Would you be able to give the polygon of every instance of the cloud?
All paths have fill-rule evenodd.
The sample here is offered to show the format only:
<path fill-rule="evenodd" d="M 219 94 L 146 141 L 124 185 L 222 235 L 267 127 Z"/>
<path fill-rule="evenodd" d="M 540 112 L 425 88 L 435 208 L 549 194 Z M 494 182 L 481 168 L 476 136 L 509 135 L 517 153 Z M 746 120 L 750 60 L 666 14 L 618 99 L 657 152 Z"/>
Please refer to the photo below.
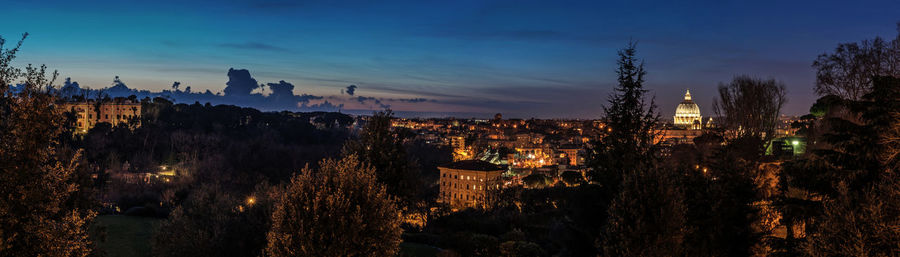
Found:
<path fill-rule="evenodd" d="M 328 110 L 342 109 L 344 106 L 344 104 L 340 104 L 336 105 L 326 100 L 326 101 L 323 102 L 318 104 L 314 104 L 308 105 L 305 103 L 301 105 L 301 107 L 315 110 L 319 110 L 323 109 Z"/>
<path fill-rule="evenodd" d="M 365 104 L 370 101 L 381 108 L 390 108 L 390 105 L 382 103 L 383 102 L 379 99 L 374 97 L 370 97 L 358 96 L 356 99 L 360 104 Z M 353 99 L 354 99 L 354 98 L 350 98 Z"/>
<path fill-rule="evenodd" d="M 245 96 L 249 95 L 255 89 L 260 87 L 256 80 L 252 78 L 248 70 L 244 69 L 240 69 L 236 70 L 232 68 L 230 68 L 227 74 L 230 80 L 226 83 L 226 87 L 224 90 L 225 96 Z"/>
<path fill-rule="evenodd" d="M 216 45 L 220 47 L 229 48 L 247 50 L 260 50 L 264 51 L 285 52 L 289 52 L 290 50 L 285 48 L 258 42 L 247 42 L 243 43 L 224 43 Z"/>
<path fill-rule="evenodd" d="M 357 87 L 356 85 L 351 85 L 346 87 L 346 93 L 349 95 L 353 96 Z"/>
<path fill-rule="evenodd" d="M 63 85 L 60 89 L 61 94 L 64 96 L 72 96 L 79 95 L 83 92 L 79 85 L 78 82 L 72 81 L 71 78 L 67 77 Z"/>
<path fill-rule="evenodd" d="M 434 99 L 418 98 L 407 98 L 409 99 L 403 98 L 389 98 L 385 99 L 381 99 L 386 101 L 403 102 L 412 103 L 431 102 L 436 102 L 438 101 Z"/>
<path fill-rule="evenodd" d="M 156 92 L 128 88 L 123 80 L 117 76 L 113 81 L 112 86 L 103 90 L 80 89 L 77 82 L 67 79 L 62 88 L 77 93 L 65 94 L 63 96 L 75 96 L 80 95 L 91 96 L 101 92 L 112 97 L 127 97 L 133 95 L 139 99 L 161 97 L 180 103 L 192 103 L 196 102 L 218 104 L 225 104 L 257 108 L 263 111 L 279 111 L 283 110 L 296 111 L 335 111 L 342 110 L 347 104 L 368 106 L 370 108 L 391 108 L 393 102 L 412 103 L 438 102 L 437 100 L 423 97 L 417 98 L 385 98 L 357 95 L 356 90 L 359 86 L 351 85 L 346 87 L 344 92 L 355 96 L 349 97 L 337 95 L 321 96 L 303 93 L 295 94 L 293 90 L 298 89 L 294 84 L 284 80 L 260 84 L 247 69 L 240 69 L 230 68 L 227 72 L 228 80 L 222 92 L 217 93 L 207 89 L 194 92 L 190 88 L 177 81 L 171 84 L 171 88 Z M 256 89 L 268 88 L 269 94 L 255 93 Z"/>
<path fill-rule="evenodd" d="M 283 80 L 278 83 L 267 83 L 267 87 L 268 86 L 272 92 L 268 97 L 273 97 L 277 98 L 282 97 L 294 97 L 293 93 L 294 85 Z"/>

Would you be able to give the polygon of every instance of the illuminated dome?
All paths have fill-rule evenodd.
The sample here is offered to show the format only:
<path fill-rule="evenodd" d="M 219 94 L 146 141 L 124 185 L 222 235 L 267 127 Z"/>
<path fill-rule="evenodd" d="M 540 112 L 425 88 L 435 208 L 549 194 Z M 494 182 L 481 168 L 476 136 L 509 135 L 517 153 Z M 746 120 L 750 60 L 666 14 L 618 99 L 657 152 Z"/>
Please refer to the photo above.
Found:
<path fill-rule="evenodd" d="M 692 100 L 689 90 L 685 94 L 684 100 L 677 106 L 675 115 L 673 120 L 675 125 L 680 126 L 691 129 L 699 129 L 700 127 L 702 117 L 700 113 L 699 106 L 695 103 Z"/>

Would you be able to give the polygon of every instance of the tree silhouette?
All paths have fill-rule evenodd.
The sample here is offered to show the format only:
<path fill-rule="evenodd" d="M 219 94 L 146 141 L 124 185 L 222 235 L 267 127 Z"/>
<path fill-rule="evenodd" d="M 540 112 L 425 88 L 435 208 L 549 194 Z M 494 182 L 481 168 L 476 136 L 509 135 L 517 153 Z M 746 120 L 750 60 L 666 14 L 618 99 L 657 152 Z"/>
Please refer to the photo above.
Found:
<path fill-rule="evenodd" d="M 825 131 L 819 140 L 827 144 L 804 158 L 786 163 L 782 166 L 781 190 L 787 192 L 777 201 L 785 222 L 790 232 L 782 244 L 782 251 L 790 253 L 804 252 L 811 255 L 876 256 L 896 255 L 900 248 L 895 244 L 884 244 L 885 240 L 896 242 L 897 231 L 884 228 L 898 227 L 898 196 L 897 162 L 897 127 L 900 123 L 900 79 L 888 77 L 874 77 L 871 92 L 856 100 L 827 96 L 823 97 L 830 104 L 822 108 L 843 110 L 839 113 L 828 110 L 820 122 Z"/>
<path fill-rule="evenodd" d="M 781 109 L 786 101 L 786 94 L 784 84 L 771 79 L 765 80 L 752 78 L 745 75 L 735 77 L 733 81 L 728 84 L 719 84 L 719 97 L 714 102 L 714 108 L 719 120 L 719 124 L 726 133 L 726 139 L 739 141 L 753 145 L 753 141 L 758 141 L 760 151 L 764 149 L 762 144 L 773 138 Z"/>
<path fill-rule="evenodd" d="M 273 202 L 277 196 L 278 190 L 263 184 L 259 185 L 254 193 L 246 197 L 239 197 L 225 190 L 222 186 L 211 184 L 204 184 L 192 190 L 187 200 L 174 209 L 167 220 L 163 221 L 157 228 L 153 236 L 153 253 L 157 256 L 259 256 L 266 245 L 266 235 L 268 230 Z"/>
<path fill-rule="evenodd" d="M 586 152 L 586 163 L 591 169 L 591 180 L 601 183 L 609 190 L 616 192 L 623 174 L 649 168 L 658 158 L 658 144 L 654 141 L 659 135 L 659 115 L 656 111 L 656 107 L 652 99 L 648 104 L 645 100 L 647 91 L 643 87 L 645 72 L 643 68 L 643 63 L 636 58 L 636 43 L 632 42 L 618 52 L 619 57 L 617 70 L 618 84 L 604 109 L 606 115 L 603 119 L 606 127 L 600 131 L 599 138 L 592 140 L 590 149 Z"/>
<path fill-rule="evenodd" d="M 681 181 L 677 174 L 663 169 L 649 169 L 625 174 L 620 193 L 614 199 L 610 205 L 608 213 L 608 220 L 604 235 L 602 249 L 606 256 L 683 256 L 685 249 L 684 240 L 688 233 L 686 222 L 687 207 Z"/>
<path fill-rule="evenodd" d="M 343 152 L 344 156 L 356 155 L 361 162 L 372 166 L 375 171 L 376 180 L 385 185 L 388 193 L 398 199 L 401 208 L 408 212 L 416 206 L 422 185 L 418 179 L 417 164 L 410 160 L 403 144 L 405 138 L 399 133 L 392 130 L 392 124 L 393 114 L 391 110 L 378 111 L 367 121 L 358 139 L 349 141 L 344 145 Z"/>
<path fill-rule="evenodd" d="M 900 22 L 897 26 L 898 34 L 896 39 L 888 40 L 877 37 L 871 40 L 865 40 L 859 43 L 847 43 L 839 44 L 833 52 L 819 55 L 812 65 L 816 70 L 816 81 L 815 90 L 820 96 L 833 95 L 850 100 L 858 100 L 871 91 L 873 77 L 886 76 L 900 77 Z"/>

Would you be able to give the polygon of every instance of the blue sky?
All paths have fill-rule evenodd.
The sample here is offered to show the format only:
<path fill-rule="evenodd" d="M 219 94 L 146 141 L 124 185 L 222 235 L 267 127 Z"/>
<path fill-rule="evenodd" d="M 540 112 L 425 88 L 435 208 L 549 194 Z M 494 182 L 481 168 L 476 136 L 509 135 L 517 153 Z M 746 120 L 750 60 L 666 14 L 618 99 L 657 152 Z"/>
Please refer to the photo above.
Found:
<path fill-rule="evenodd" d="M 671 116 L 685 89 L 690 89 L 705 116 L 711 115 L 716 85 L 740 74 L 782 80 L 787 86 L 790 99 L 785 114 L 804 114 L 814 100 L 812 60 L 843 42 L 854 42 L 879 36 L 893 39 L 900 16 L 900 1 L 631 1 L 267 1 L 238 0 L 213 2 L 167 1 L 92 1 L 88 3 L 69 1 L 6 1 L 0 28 L 1 36 L 13 41 L 25 31 L 31 34 L 20 54 L 19 63 L 44 63 L 85 87 L 100 88 L 109 86 L 116 75 L 130 87 L 156 91 L 170 88 L 174 80 L 198 90 L 223 91 L 229 68 L 247 69 L 259 83 L 292 82 L 295 93 L 322 96 L 349 109 L 378 108 L 351 100 L 340 91 L 350 84 L 358 85 L 357 94 L 382 99 L 425 98 L 433 101 L 391 103 L 393 109 L 403 111 L 504 113 L 506 117 L 599 117 L 607 95 L 615 83 L 615 52 L 631 39 L 638 41 L 638 55 L 646 61 L 647 86 L 655 96 L 664 117 Z"/>

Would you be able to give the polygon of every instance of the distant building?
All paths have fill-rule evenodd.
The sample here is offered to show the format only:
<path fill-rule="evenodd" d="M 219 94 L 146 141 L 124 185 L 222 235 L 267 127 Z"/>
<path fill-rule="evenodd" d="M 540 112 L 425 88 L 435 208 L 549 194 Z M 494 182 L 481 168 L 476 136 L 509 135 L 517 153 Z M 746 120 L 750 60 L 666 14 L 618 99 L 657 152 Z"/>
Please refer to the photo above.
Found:
<path fill-rule="evenodd" d="M 494 190 L 499 189 L 501 182 L 501 175 L 504 171 L 504 167 L 480 160 L 467 160 L 454 162 L 444 166 L 439 166 L 440 174 L 440 190 L 439 201 L 447 204 L 454 209 L 461 209 L 469 207 L 484 207 L 485 200 L 488 190 Z"/>
<path fill-rule="evenodd" d="M 703 134 L 703 130 L 689 129 L 667 129 L 662 131 L 660 139 L 663 142 L 668 145 L 687 144 L 693 144 L 693 139 Z"/>
<path fill-rule="evenodd" d="M 141 114 L 141 103 L 125 99 L 117 99 L 109 102 L 103 102 L 98 105 L 95 101 L 91 100 L 82 102 L 67 102 L 60 105 L 61 109 L 66 112 L 74 112 L 76 118 L 75 133 L 85 133 L 99 123 L 105 122 L 115 126 L 121 124 L 128 124 L 129 121 L 135 119 L 139 121 Z"/>
<path fill-rule="evenodd" d="M 563 145 L 558 148 L 558 150 L 561 154 L 560 158 L 561 157 L 566 159 L 568 161 L 564 164 L 571 166 L 578 166 L 584 164 L 583 151 L 583 147 L 576 145 L 566 144 L 568 145 Z"/>
<path fill-rule="evenodd" d="M 683 101 L 677 106 L 675 115 L 673 121 L 674 125 L 682 128 L 689 129 L 702 129 L 702 117 L 698 105 L 692 101 L 692 99 L 689 90 L 687 90 Z"/>

